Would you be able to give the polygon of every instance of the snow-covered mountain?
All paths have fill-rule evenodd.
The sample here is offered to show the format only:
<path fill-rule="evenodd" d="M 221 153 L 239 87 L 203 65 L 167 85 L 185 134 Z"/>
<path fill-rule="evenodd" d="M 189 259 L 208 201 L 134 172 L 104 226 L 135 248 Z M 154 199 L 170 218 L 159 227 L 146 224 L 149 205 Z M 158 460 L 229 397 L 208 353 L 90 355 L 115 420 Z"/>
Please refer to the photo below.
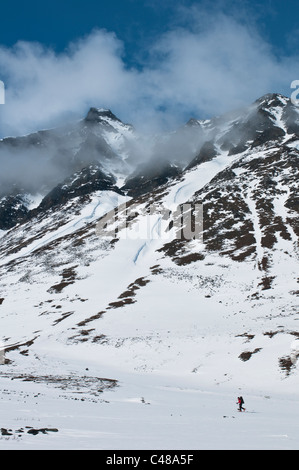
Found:
<path fill-rule="evenodd" d="M 298 403 L 298 377 L 297 360 L 299 356 L 298 303 L 298 192 L 299 112 L 287 97 L 270 93 L 246 108 L 206 121 L 192 119 L 176 132 L 151 138 L 138 135 L 131 126 L 123 124 L 109 111 L 92 108 L 84 120 L 64 129 L 46 131 L 22 138 L 2 140 L 0 147 L 1 158 L 13 151 L 17 162 L 26 148 L 29 161 L 37 157 L 53 164 L 60 155 L 59 170 L 48 179 L 39 171 L 34 189 L 26 178 L 22 191 L 18 190 L 21 180 L 14 179 L 14 197 L 5 189 L 0 206 L 0 315 L 4 358 L 0 371 L 1 388 L 10 390 L 9 399 L 26 387 L 28 404 L 38 389 L 38 406 L 49 419 L 43 424 L 60 430 L 48 446 L 76 447 L 73 440 L 79 431 L 73 421 L 49 411 L 49 403 L 65 402 L 70 416 L 80 408 L 76 397 L 84 397 L 86 409 L 80 407 L 88 441 L 82 438 L 82 446 L 102 448 L 191 448 L 242 447 L 241 435 L 230 419 L 223 423 L 231 399 L 233 411 L 236 393 L 249 396 L 255 407 L 265 407 L 265 396 L 275 411 L 282 396 Z M 194 206 L 203 208 L 203 234 L 195 238 L 179 237 L 174 217 L 180 208 L 182 218 Z M 250 435 L 248 447 L 294 447 L 292 442 L 268 436 L 275 423 L 258 416 L 255 420 L 266 429 L 263 436 Z M 92 435 L 94 404 L 101 406 L 101 434 Z M 218 415 L 211 413 L 213 396 L 222 401 L 225 412 L 216 406 Z M 288 424 L 298 439 L 291 409 L 283 402 L 289 418 Z M 159 423 L 169 429 L 169 435 L 159 442 Z M 112 214 L 114 236 L 108 236 L 107 214 Z M 24 202 L 30 192 L 37 198 L 30 208 Z M 204 427 L 212 419 L 214 424 L 200 443 Z M 197 407 L 203 423 L 191 421 Z M 14 415 L 12 411 L 5 413 L 11 429 Z M 20 436 L 15 446 L 27 445 L 28 441 Z M 18 419 L 24 419 L 24 411 L 19 411 Z M 147 438 L 146 424 L 151 431 Z M 251 419 L 250 432 L 255 429 Z M 73 435 L 67 434 L 71 425 Z"/>
<path fill-rule="evenodd" d="M 23 219 L 31 209 L 36 207 L 44 197 L 65 179 L 70 179 L 80 171 L 90 165 L 100 165 L 102 172 L 115 178 L 121 177 L 131 171 L 131 165 L 128 161 L 130 142 L 138 140 L 131 125 L 123 124 L 110 110 L 91 108 L 84 119 L 74 124 L 55 129 L 41 131 L 24 137 L 6 138 L 0 141 L 0 159 L 2 171 L 0 178 L 0 229 L 5 230 L 10 228 Z"/>

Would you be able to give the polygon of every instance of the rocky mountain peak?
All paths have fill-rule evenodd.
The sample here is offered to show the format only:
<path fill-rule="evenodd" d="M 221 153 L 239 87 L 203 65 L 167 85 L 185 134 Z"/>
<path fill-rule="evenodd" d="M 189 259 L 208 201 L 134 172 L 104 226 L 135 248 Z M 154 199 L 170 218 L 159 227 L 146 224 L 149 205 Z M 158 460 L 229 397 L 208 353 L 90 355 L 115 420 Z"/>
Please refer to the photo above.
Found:
<path fill-rule="evenodd" d="M 290 101 L 290 99 L 278 93 L 269 93 L 264 95 L 254 102 L 260 107 L 264 108 L 277 107 L 283 107 L 287 105 Z"/>
<path fill-rule="evenodd" d="M 85 119 L 86 122 L 98 123 L 107 121 L 107 118 L 114 121 L 121 122 L 112 112 L 111 110 L 102 108 L 91 107 L 88 112 Z"/>

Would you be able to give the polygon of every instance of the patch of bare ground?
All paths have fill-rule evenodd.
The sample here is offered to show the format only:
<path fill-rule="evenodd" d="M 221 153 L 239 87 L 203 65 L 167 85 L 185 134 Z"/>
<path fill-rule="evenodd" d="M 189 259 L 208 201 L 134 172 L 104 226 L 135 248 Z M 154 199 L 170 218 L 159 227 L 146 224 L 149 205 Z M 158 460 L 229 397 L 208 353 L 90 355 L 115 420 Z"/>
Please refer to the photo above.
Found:
<path fill-rule="evenodd" d="M 191 253 L 189 254 L 181 257 L 177 257 L 173 259 L 176 264 L 180 266 L 185 266 L 197 261 L 201 261 L 205 259 L 205 256 L 201 253 Z"/>
<path fill-rule="evenodd" d="M 252 351 L 246 351 L 242 352 L 238 357 L 240 357 L 238 358 L 245 362 L 246 361 L 248 361 L 251 357 L 252 355 L 258 353 L 263 348 L 257 348 Z"/>
<path fill-rule="evenodd" d="M 11 351 L 18 350 L 24 347 L 30 347 L 38 337 L 39 336 L 37 336 L 32 339 L 21 343 L 17 343 L 9 345 L 4 345 L 4 349 L 5 353 L 7 353 Z"/>
<path fill-rule="evenodd" d="M 242 195 L 242 188 L 239 184 L 229 183 L 225 181 L 222 189 L 218 186 L 204 196 L 203 200 L 204 220 L 204 231 L 203 236 L 206 249 L 213 251 L 218 251 L 223 255 L 228 255 L 237 261 L 242 261 L 253 254 L 255 250 L 255 241 L 253 224 L 249 217 L 249 209 Z"/>
<path fill-rule="evenodd" d="M 108 339 L 106 335 L 102 334 L 101 335 L 97 335 L 93 337 L 92 342 L 95 343 L 102 344 L 106 344 L 108 343 Z"/>
<path fill-rule="evenodd" d="M 282 371 L 285 372 L 285 375 L 288 376 L 291 374 L 292 370 L 295 366 L 295 365 L 290 356 L 286 356 L 279 358 L 279 366 Z"/>
<path fill-rule="evenodd" d="M 20 343 L 22 342 L 6 345 L 4 344 L 3 348 L 0 350 L 1 356 L 1 360 L 0 364 L 2 365 L 6 365 L 11 364 L 14 362 L 6 356 L 6 354 L 12 351 L 18 350 L 20 354 L 24 356 L 28 356 L 30 347 L 38 337 L 38 334 L 37 336 L 30 340 Z"/>
<path fill-rule="evenodd" d="M 53 293 L 53 292 L 58 293 L 60 293 L 63 289 L 69 285 L 73 284 L 77 278 L 77 274 L 75 270 L 78 266 L 75 266 L 64 269 L 61 274 L 62 278 L 61 282 L 52 286 L 48 291 L 48 292 Z"/>
<path fill-rule="evenodd" d="M 245 333 L 237 335 L 235 336 L 238 337 L 243 337 L 245 338 L 245 342 L 248 342 L 252 340 L 255 336 L 256 335 L 250 334 L 245 332 Z"/>
<path fill-rule="evenodd" d="M 120 294 L 117 300 L 109 303 L 105 310 L 103 310 L 94 315 L 93 315 L 78 323 L 77 326 L 82 327 L 86 326 L 89 323 L 99 319 L 109 310 L 112 309 L 121 308 L 127 305 L 135 303 L 137 301 L 133 298 L 136 296 L 136 292 L 141 288 L 146 286 L 150 281 L 144 277 L 141 277 L 136 279 L 133 283 L 129 284 L 126 290 Z M 88 340 L 87 336 L 82 333 L 83 329 L 79 333 L 69 338 L 69 340 L 86 341 Z M 90 331 L 92 330 L 84 330 L 86 331 Z M 92 340 L 94 341 L 95 336 Z"/>
<path fill-rule="evenodd" d="M 75 313 L 72 311 L 70 312 L 66 312 L 62 314 L 60 318 L 56 319 L 53 323 L 53 327 L 54 326 L 58 324 L 62 321 L 64 320 L 73 314 Z"/>
<path fill-rule="evenodd" d="M 292 295 L 299 296 L 299 290 L 291 290 L 290 293 Z"/>
<path fill-rule="evenodd" d="M 51 385 L 56 388 L 58 388 L 76 393 L 86 393 L 96 396 L 106 390 L 110 390 L 118 386 L 118 381 L 115 379 L 97 377 L 85 375 L 83 376 L 79 376 L 75 374 L 69 375 L 43 375 L 23 374 L 5 373 L 0 376 L 8 378 L 12 380 L 20 380 L 26 382 L 32 382 L 40 384 Z"/>
<path fill-rule="evenodd" d="M 29 434 L 34 435 L 36 435 L 40 433 L 44 434 L 48 434 L 48 432 L 58 432 L 58 428 L 34 428 L 30 426 L 27 426 L 23 427 L 19 427 L 18 429 L 14 430 L 5 428 L 1 428 L 1 436 L 5 436 L 6 439 L 8 435 L 9 436 L 12 436 L 13 439 L 19 438 L 22 437 L 22 436 L 25 431 Z"/>
<path fill-rule="evenodd" d="M 124 306 L 128 304 L 132 304 L 136 302 L 137 301 L 133 298 L 136 296 L 136 291 L 140 289 L 142 287 L 146 286 L 150 281 L 146 279 L 143 277 L 137 279 L 132 283 L 128 286 L 127 290 L 120 294 L 117 301 L 109 303 L 107 310 L 113 308 L 119 308 Z"/>
<path fill-rule="evenodd" d="M 84 326 L 90 322 L 94 321 L 102 317 L 105 312 L 105 310 L 98 312 L 97 314 L 93 315 L 90 317 L 78 323 L 77 325 L 81 327 Z"/>
<path fill-rule="evenodd" d="M 276 276 L 264 276 L 261 280 L 261 282 L 257 285 L 261 286 L 262 290 L 266 290 L 271 289 L 273 281 L 274 281 L 275 277 Z"/>
<path fill-rule="evenodd" d="M 275 335 L 280 333 L 289 334 L 296 337 L 297 338 L 299 338 L 299 332 L 295 331 L 291 331 L 282 329 L 280 330 L 266 332 L 262 333 L 266 336 L 269 336 L 271 338 L 275 336 Z"/>
<path fill-rule="evenodd" d="M 198 252 L 188 253 L 188 247 L 185 239 L 175 239 L 170 242 L 165 244 L 162 248 L 158 249 L 157 251 L 164 254 L 169 257 L 179 266 L 185 266 L 197 261 L 201 261 L 205 259 L 205 254 Z"/>
<path fill-rule="evenodd" d="M 292 239 L 289 227 L 298 234 L 298 199 L 296 188 L 298 179 L 298 153 L 294 154 L 286 147 L 282 147 L 280 151 L 272 150 L 264 158 L 244 157 L 231 166 L 231 170 L 219 172 L 206 187 L 195 193 L 193 203 L 197 200 L 203 204 L 204 219 L 204 228 L 203 239 L 205 250 L 216 251 L 221 255 L 229 256 L 236 261 L 242 261 L 252 258 L 256 255 L 256 248 L 255 229 L 252 222 L 252 215 L 245 196 L 248 190 L 248 183 L 254 179 L 256 183 L 252 192 L 258 217 L 259 227 L 261 231 L 261 248 L 271 250 L 277 242 L 278 237 L 288 241 Z M 293 214 L 285 220 L 275 212 L 274 200 L 282 195 L 286 196 L 290 193 L 285 206 Z M 163 247 L 166 255 L 174 257 L 181 254 L 182 246 L 178 243 Z M 265 258 L 261 262 L 259 268 L 265 271 L 270 267 L 270 260 Z M 270 279 L 265 279 L 263 288 L 269 288 Z M 239 173 L 240 168 L 244 171 Z"/>
<path fill-rule="evenodd" d="M 126 305 L 135 303 L 136 301 L 134 299 L 130 298 L 125 298 L 125 299 L 109 303 L 109 307 L 108 305 L 107 309 L 113 309 L 122 307 Z"/>
<path fill-rule="evenodd" d="M 185 245 L 184 241 L 179 239 L 175 239 L 170 242 L 163 245 L 164 246 L 156 251 L 162 253 L 163 253 L 167 256 L 172 258 L 177 256 L 184 249 L 184 245 Z"/>
<path fill-rule="evenodd" d="M 267 332 L 262 333 L 264 334 L 262 335 L 267 336 L 270 338 L 272 338 L 279 333 L 283 332 L 281 331 L 271 331 Z"/>
<path fill-rule="evenodd" d="M 151 274 L 155 275 L 159 274 L 163 272 L 163 270 L 160 266 L 159 264 L 155 265 L 151 267 L 150 266 Z"/>
<path fill-rule="evenodd" d="M 87 329 L 83 330 L 79 330 L 79 332 L 68 339 L 71 340 L 73 342 L 78 342 L 76 343 L 83 342 L 81 343 L 88 341 L 90 338 L 90 333 L 94 331 L 94 329 Z"/>
<path fill-rule="evenodd" d="M 267 271 L 269 267 L 269 259 L 265 254 L 262 259 L 258 264 L 258 267 L 260 271 Z"/>

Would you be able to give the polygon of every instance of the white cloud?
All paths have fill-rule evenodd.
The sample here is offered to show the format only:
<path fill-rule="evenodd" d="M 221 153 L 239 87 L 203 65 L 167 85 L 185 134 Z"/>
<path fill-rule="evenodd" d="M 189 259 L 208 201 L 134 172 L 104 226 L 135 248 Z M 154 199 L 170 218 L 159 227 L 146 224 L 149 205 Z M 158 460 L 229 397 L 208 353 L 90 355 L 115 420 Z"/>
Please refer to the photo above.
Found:
<path fill-rule="evenodd" d="M 0 134 L 21 134 L 58 124 L 67 118 L 83 117 L 89 106 L 108 107 L 122 119 L 140 127 L 153 124 L 175 126 L 192 116 L 199 118 L 221 113 L 244 104 L 248 104 L 263 94 L 270 92 L 285 92 L 296 77 L 296 59 L 291 57 L 278 57 L 252 26 L 220 13 L 211 15 L 193 8 L 191 20 L 183 27 L 177 27 L 165 33 L 149 46 L 148 59 L 139 69 L 127 68 L 124 59 L 124 46 L 113 33 L 102 30 L 95 30 L 89 35 L 71 44 L 65 52 L 59 54 L 38 44 L 20 42 L 10 49 L 0 47 L 0 77 L 6 84 L 6 104 L 0 108 Z"/>
<path fill-rule="evenodd" d="M 3 72 L 6 85 L 6 106 L 3 110 L 2 125 L 22 133 L 30 128 L 42 126 L 55 121 L 61 116 L 71 113 L 79 114 L 89 105 L 114 105 L 116 97 L 120 98 L 122 91 L 132 86 L 133 75 L 127 72 L 121 59 L 122 45 L 113 34 L 109 34 L 103 31 L 95 31 L 87 37 L 71 45 L 65 53 L 56 55 L 52 50 L 44 48 L 40 45 L 20 42 L 12 49 L 0 49 L 0 68 Z"/>

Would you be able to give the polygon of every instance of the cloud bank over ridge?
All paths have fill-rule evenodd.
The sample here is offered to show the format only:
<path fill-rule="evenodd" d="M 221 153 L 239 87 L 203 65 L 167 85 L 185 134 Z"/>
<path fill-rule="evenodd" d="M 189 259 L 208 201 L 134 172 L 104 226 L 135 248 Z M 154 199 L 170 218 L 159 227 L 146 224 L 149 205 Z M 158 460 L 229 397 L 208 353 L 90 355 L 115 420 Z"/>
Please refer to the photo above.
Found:
<path fill-rule="evenodd" d="M 83 118 L 90 106 L 107 107 L 122 119 L 143 131 L 174 128 L 193 116 L 199 119 L 222 113 L 249 103 L 265 93 L 272 92 L 291 93 L 290 84 L 296 77 L 297 56 L 278 56 L 252 25 L 221 13 L 211 15 L 194 8 L 188 22 L 181 26 L 176 26 L 163 34 L 146 48 L 138 65 L 129 67 L 126 63 L 125 46 L 114 33 L 98 29 L 70 44 L 64 52 L 58 53 L 38 43 L 19 42 L 12 48 L 0 47 L 0 79 L 4 81 L 6 90 L 6 104 L 0 107 L 0 137 L 25 134 L 43 128 L 56 126 L 66 120 Z"/>

